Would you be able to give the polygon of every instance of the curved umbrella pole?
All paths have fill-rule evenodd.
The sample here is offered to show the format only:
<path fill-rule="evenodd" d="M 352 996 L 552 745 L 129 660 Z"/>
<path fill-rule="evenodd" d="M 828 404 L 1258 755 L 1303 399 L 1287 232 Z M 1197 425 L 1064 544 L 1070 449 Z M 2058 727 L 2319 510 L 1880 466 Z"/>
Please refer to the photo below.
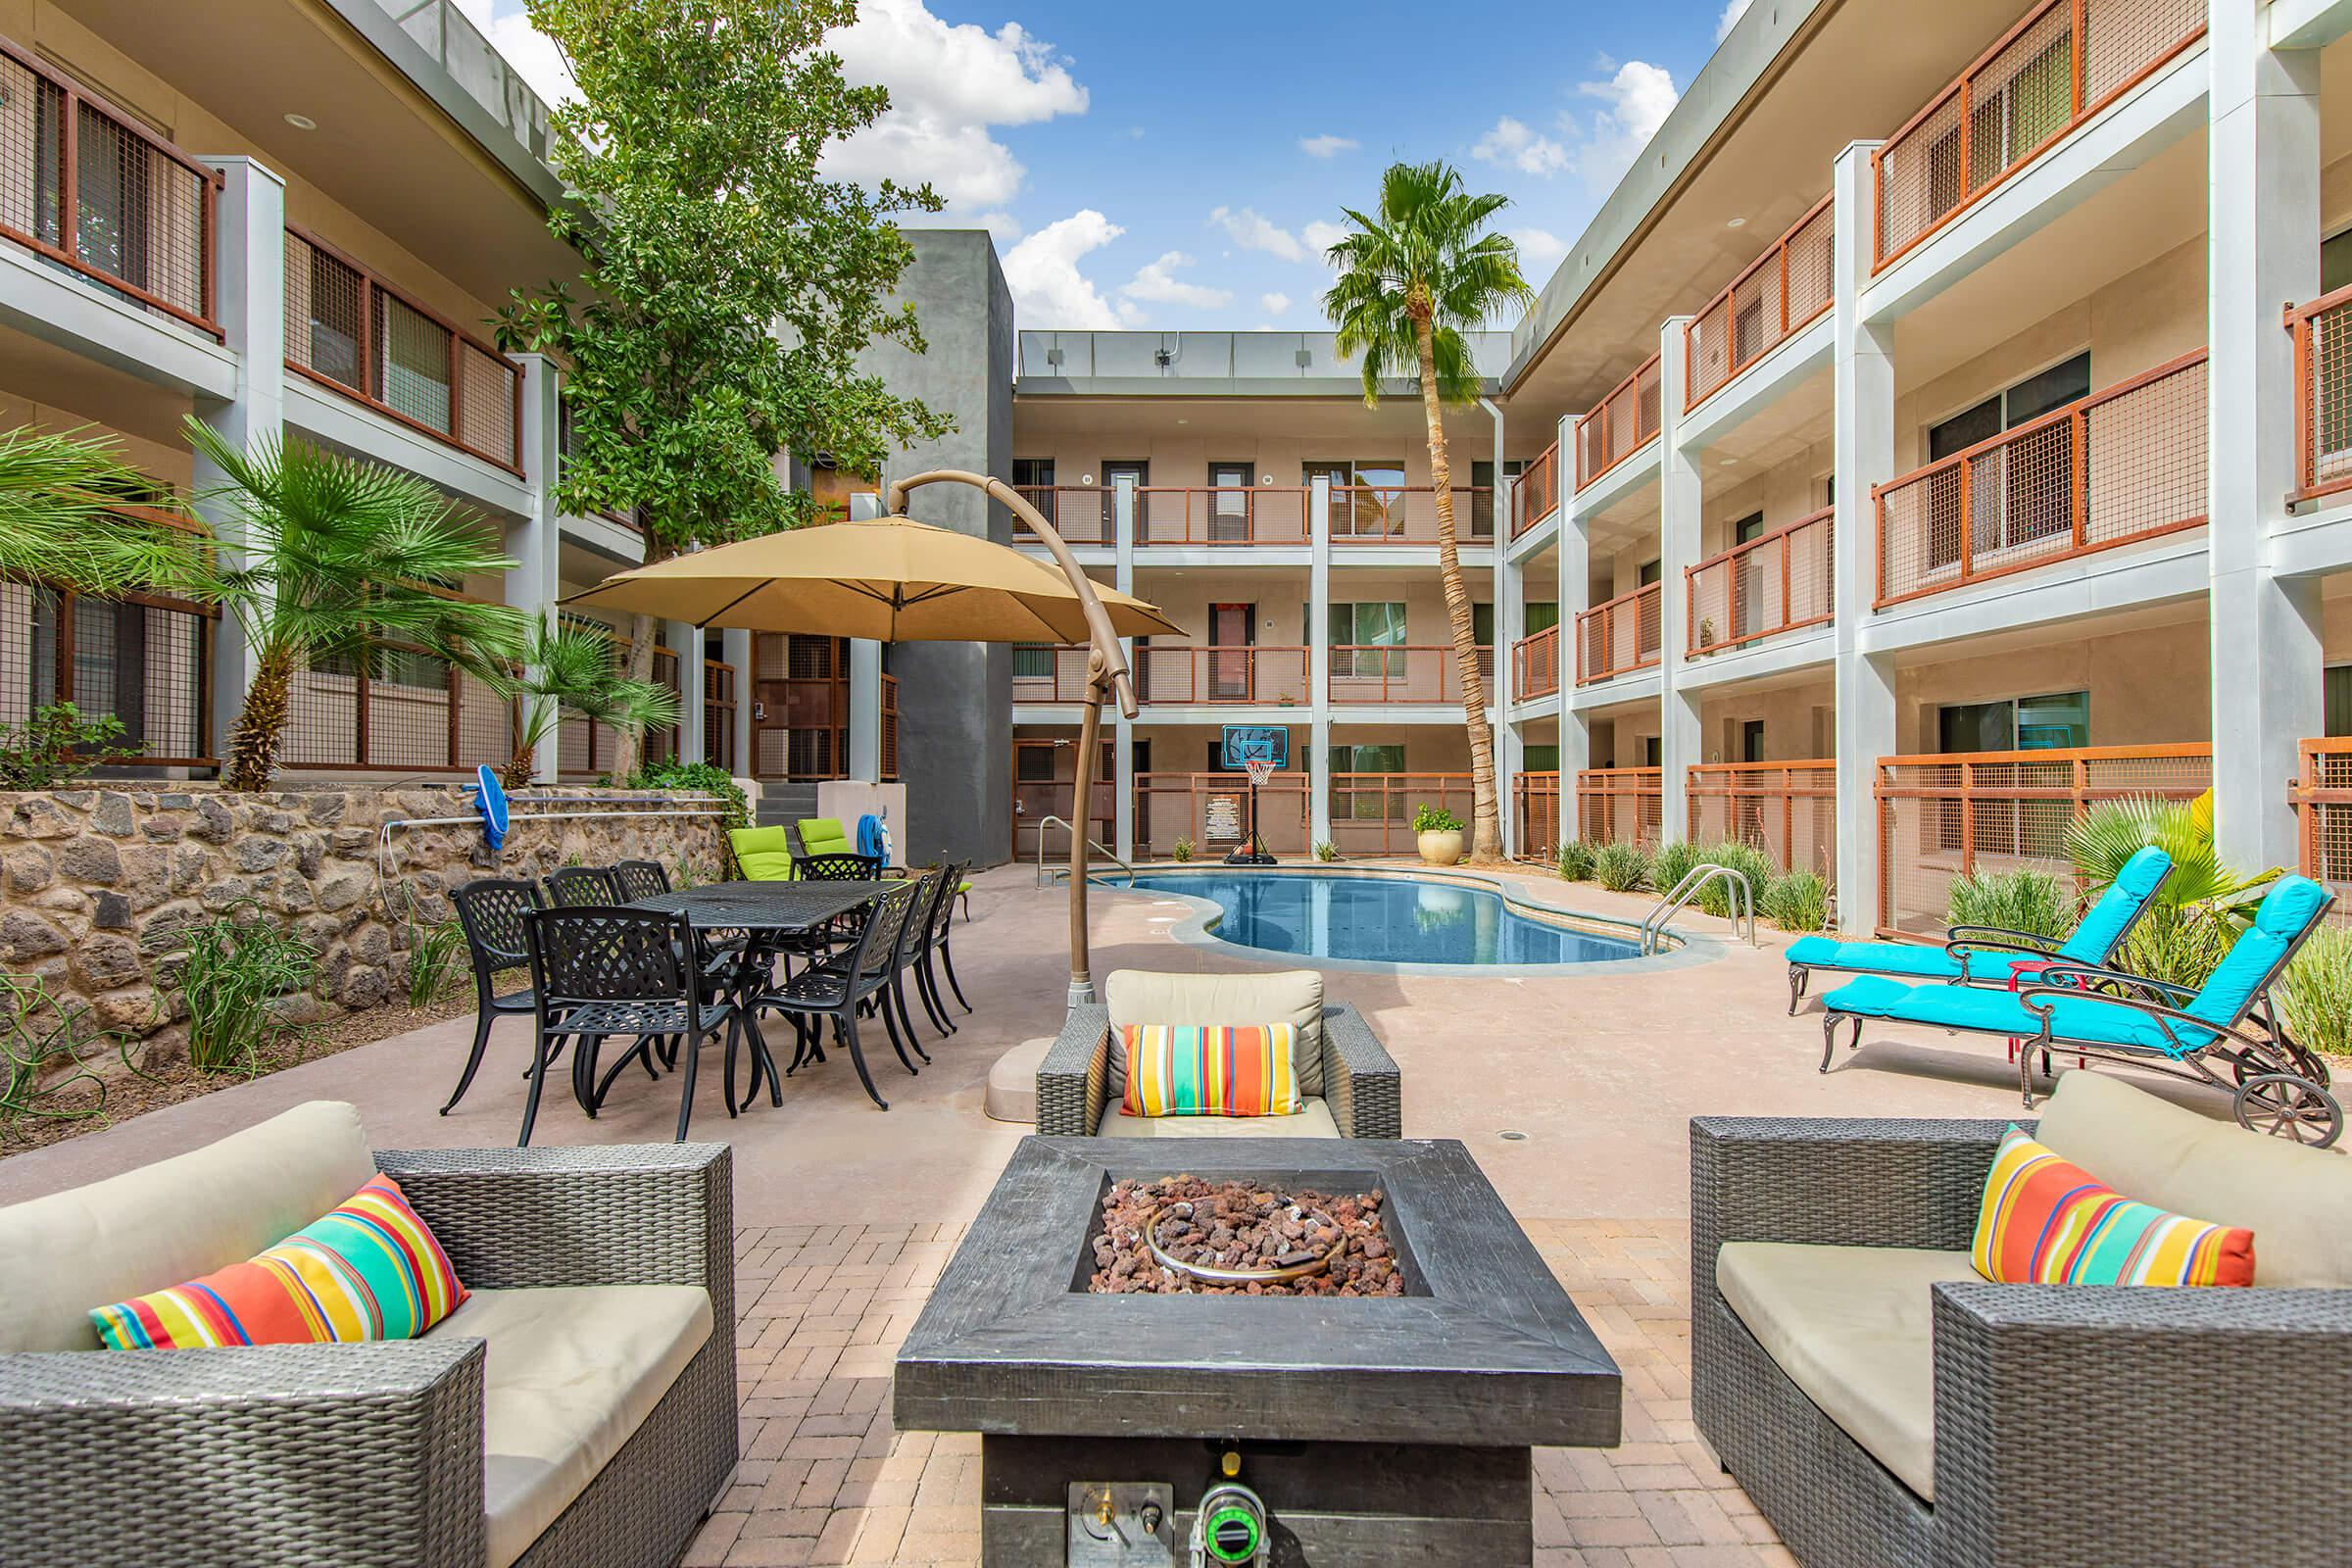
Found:
<path fill-rule="evenodd" d="M 972 486 L 1006 506 L 1046 546 L 1077 597 L 1089 630 L 1088 686 L 1076 762 L 1070 874 L 1068 1004 L 1072 1007 L 1097 1001 L 1090 964 L 1087 913 L 1092 791 L 1101 740 L 1102 710 L 1106 695 L 1115 697 L 1125 717 L 1136 717 L 1138 705 L 1125 653 L 1096 593 L 1063 539 L 1033 506 L 1001 479 L 965 470 L 943 469 L 923 472 L 890 482 L 886 495 L 887 512 L 904 516 L 907 492 L 929 483 L 952 482 Z"/>

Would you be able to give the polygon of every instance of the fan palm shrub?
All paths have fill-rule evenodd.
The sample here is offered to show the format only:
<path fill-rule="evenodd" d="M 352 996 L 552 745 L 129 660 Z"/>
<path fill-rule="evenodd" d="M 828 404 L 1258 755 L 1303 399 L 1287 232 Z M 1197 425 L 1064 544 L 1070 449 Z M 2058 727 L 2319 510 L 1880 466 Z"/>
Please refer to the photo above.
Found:
<path fill-rule="evenodd" d="M 2117 967 L 2180 985 L 2200 986 L 2227 953 L 2235 934 L 2246 927 L 2266 888 L 2281 873 L 2277 867 L 2247 876 L 2224 865 L 2214 836 L 2213 797 L 2210 791 L 2187 803 L 2136 796 L 2097 804 L 2067 825 L 2063 844 L 2085 896 L 2094 898 L 2109 886 L 2132 856 L 2149 845 L 2165 851 L 2173 869 L 2117 957 Z"/>
<path fill-rule="evenodd" d="M 195 531 L 141 523 L 119 514 L 123 497 L 152 493 L 154 485 L 121 460 L 111 438 L 74 432 L 59 433 L 22 427 L 0 434 L 0 579 L 56 586 L 98 596 L 138 588 L 168 587 L 184 592 L 198 584 L 201 546 Z"/>
<path fill-rule="evenodd" d="M 228 607 L 250 651 L 253 665 L 246 699 L 225 742 L 221 781 L 229 790 L 266 790 L 277 769 L 296 674 L 322 658 L 372 674 L 389 643 L 414 645 L 500 687 L 525 650 L 526 618 L 515 609 L 454 597 L 438 586 L 514 566 L 423 479 L 298 442 L 269 442 L 245 452 L 192 417 L 186 422 L 191 443 L 228 478 L 212 493 L 225 514 L 210 587 Z"/>
<path fill-rule="evenodd" d="M 531 783 L 537 748 L 569 716 L 577 716 L 633 736 L 676 723 L 679 715 L 678 698 L 664 684 L 628 678 L 616 655 L 612 636 L 600 627 L 566 620 L 550 627 L 543 621 L 534 622 L 524 654 L 525 670 L 509 685 L 521 704 L 514 753 L 501 778 L 507 789 L 518 789 Z"/>

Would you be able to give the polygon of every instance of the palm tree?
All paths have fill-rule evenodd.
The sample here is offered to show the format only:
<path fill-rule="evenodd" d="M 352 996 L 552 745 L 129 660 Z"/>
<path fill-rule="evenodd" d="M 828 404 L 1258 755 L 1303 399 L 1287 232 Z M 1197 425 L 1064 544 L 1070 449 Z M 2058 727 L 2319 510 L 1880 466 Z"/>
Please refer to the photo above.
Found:
<path fill-rule="evenodd" d="M 0 579 L 51 585 L 100 597 L 132 588 L 187 587 L 197 567 L 196 533 L 165 526 L 146 526 L 116 515 L 126 498 L 150 492 L 154 486 L 117 457 L 113 438 L 22 427 L 0 434 Z"/>
<path fill-rule="evenodd" d="M 543 621 L 534 625 L 525 659 L 526 673 L 507 685 L 523 703 L 514 751 L 501 780 L 510 789 L 519 789 L 531 782 L 537 746 L 568 715 L 577 715 L 631 736 L 677 722 L 679 700 L 665 685 L 629 678 L 616 659 L 611 636 L 601 629 L 566 620 L 551 630 Z"/>
<path fill-rule="evenodd" d="M 436 586 L 514 567 L 421 478 L 294 442 L 266 444 L 249 454 L 192 417 L 186 422 L 191 443 L 229 478 L 209 495 L 231 519 L 220 530 L 214 587 L 235 617 L 254 661 L 249 691 L 224 748 L 222 783 L 234 790 L 266 790 L 276 770 L 295 674 L 323 657 L 371 672 L 389 642 L 415 645 L 496 685 L 523 652 L 525 620 L 518 610 L 456 597 Z"/>
<path fill-rule="evenodd" d="M 1458 172 L 1442 162 L 1392 165 L 1383 174 L 1377 218 L 1344 208 L 1350 230 L 1328 250 L 1327 259 L 1340 274 L 1321 302 L 1337 329 L 1338 351 L 1360 355 L 1366 405 L 1378 407 L 1382 380 L 1409 373 L 1416 379 L 1424 409 L 1437 514 L 1441 578 L 1459 673 L 1474 776 L 1472 862 L 1491 862 L 1499 858 L 1500 836 L 1494 760 L 1472 606 L 1458 560 L 1443 405 L 1473 403 L 1481 387 L 1464 332 L 1479 329 L 1532 299 L 1513 241 L 1485 227 L 1508 203 L 1502 195 L 1467 193 Z"/>

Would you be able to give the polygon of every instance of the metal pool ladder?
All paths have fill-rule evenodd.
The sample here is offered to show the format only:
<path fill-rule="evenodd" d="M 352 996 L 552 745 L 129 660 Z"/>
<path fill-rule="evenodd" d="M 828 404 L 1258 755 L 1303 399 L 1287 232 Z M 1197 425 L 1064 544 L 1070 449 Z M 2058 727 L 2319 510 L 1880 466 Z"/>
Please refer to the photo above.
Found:
<path fill-rule="evenodd" d="M 1711 881 L 1722 878 L 1734 887 L 1730 902 L 1735 938 L 1739 936 L 1742 917 L 1745 923 L 1745 938 L 1750 947 L 1757 945 L 1753 891 L 1746 874 L 1735 868 L 1708 862 L 1693 866 L 1641 922 L 1641 955 L 1649 956 L 1657 952 L 1659 940 L 1666 934 L 1672 919 Z"/>
<path fill-rule="evenodd" d="M 1056 824 L 1075 834 L 1078 830 L 1071 823 L 1057 815 L 1048 814 L 1038 822 L 1037 872 L 1037 885 L 1043 887 L 1049 882 L 1049 873 L 1045 862 L 1046 851 L 1046 828 Z M 1100 842 L 1089 838 L 1087 842 L 1090 849 L 1123 870 L 1127 877 L 1127 886 L 1132 890 L 1136 873 L 1132 865 Z M 1090 870 L 1088 880 L 1107 887 L 1114 885 Z M 1064 878 L 1068 874 L 1067 867 L 1056 867 L 1055 872 Z"/>

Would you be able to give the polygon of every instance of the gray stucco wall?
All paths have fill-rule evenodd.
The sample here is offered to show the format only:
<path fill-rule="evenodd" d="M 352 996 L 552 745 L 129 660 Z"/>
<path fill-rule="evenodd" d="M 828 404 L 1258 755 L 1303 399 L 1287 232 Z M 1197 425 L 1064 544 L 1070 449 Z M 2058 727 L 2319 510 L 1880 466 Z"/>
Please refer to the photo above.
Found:
<path fill-rule="evenodd" d="M 1011 664 L 1009 644 L 903 643 L 886 650 L 886 667 L 899 678 L 899 758 L 907 796 L 906 843 L 915 861 L 941 856 L 994 865 L 1010 856 Z M 957 428 L 943 438 L 892 456 L 884 479 L 946 466 L 1010 477 L 1015 337 L 1011 299 L 986 231 L 909 229 L 917 260 L 902 281 L 901 297 L 914 305 L 928 351 L 918 357 L 891 344 L 870 351 L 866 361 L 894 389 L 956 416 Z M 1012 519 L 1005 509 L 966 486 L 928 486 L 909 497 L 908 513 L 920 520 L 1009 543 Z"/>

